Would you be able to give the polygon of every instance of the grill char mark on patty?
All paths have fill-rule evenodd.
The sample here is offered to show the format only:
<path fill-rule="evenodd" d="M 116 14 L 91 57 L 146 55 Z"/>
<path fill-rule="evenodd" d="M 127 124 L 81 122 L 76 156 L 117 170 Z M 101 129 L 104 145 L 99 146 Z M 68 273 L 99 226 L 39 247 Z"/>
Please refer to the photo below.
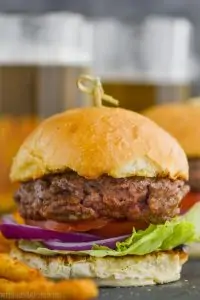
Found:
<path fill-rule="evenodd" d="M 15 200 L 18 205 L 20 213 L 23 218 L 33 220 L 54 220 L 59 222 L 63 222 L 104 218 L 109 218 L 117 220 L 130 220 L 128 221 L 140 220 L 149 223 L 159 224 L 169 220 L 179 214 L 179 205 L 182 199 L 190 189 L 183 180 L 177 180 L 173 181 L 166 178 L 155 178 L 133 177 L 116 179 L 105 175 L 97 179 L 87 179 L 78 175 L 74 172 L 65 172 L 67 173 L 49 175 L 42 178 L 24 183 L 23 182 L 15 195 Z"/>

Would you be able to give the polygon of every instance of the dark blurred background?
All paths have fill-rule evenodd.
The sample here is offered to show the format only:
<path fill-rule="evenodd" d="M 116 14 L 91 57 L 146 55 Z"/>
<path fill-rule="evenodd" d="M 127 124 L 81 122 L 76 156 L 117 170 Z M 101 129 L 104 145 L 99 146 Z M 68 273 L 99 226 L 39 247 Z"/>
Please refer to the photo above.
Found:
<path fill-rule="evenodd" d="M 199 0 L 175 0 L 177 1 L 169 0 L 163 0 L 162 2 L 158 0 L 122 0 L 124 1 L 116 0 L 99 0 L 101 1 L 85 0 L 81 1 L 77 0 L 37 0 L 33 1 L 19 0 L 0 0 L 0 7 L 1 11 L 8 12 L 24 12 L 33 13 L 55 11 L 61 11 L 66 10 L 80 13 L 84 14 L 88 16 L 101 16 L 128 17 L 133 18 L 139 16 L 139 17 L 143 16 L 147 14 L 153 14 L 157 13 L 168 14 L 176 16 L 183 16 L 195 18 L 198 18 L 198 9 L 200 6 Z"/>

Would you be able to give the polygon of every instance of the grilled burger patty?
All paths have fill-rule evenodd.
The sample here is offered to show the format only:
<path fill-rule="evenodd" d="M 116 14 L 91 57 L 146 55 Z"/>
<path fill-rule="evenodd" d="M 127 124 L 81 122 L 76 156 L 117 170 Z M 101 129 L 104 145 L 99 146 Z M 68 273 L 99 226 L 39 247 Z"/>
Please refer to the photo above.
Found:
<path fill-rule="evenodd" d="M 97 179 L 87 179 L 78 175 L 74 172 L 67 172 L 60 174 L 46 176 L 40 179 L 30 181 L 22 184 L 15 195 L 15 200 L 18 204 L 20 213 L 23 218 L 33 220 L 54 220 L 60 222 L 64 222 L 80 220 L 87 220 L 101 218 L 110 218 L 120 220 L 141 220 L 157 224 L 161 223 L 174 217 L 179 213 L 179 204 L 182 199 L 189 190 L 189 188 L 182 179 L 173 181 L 169 179 L 136 177 L 117 179 L 107 176 L 103 176 Z"/>

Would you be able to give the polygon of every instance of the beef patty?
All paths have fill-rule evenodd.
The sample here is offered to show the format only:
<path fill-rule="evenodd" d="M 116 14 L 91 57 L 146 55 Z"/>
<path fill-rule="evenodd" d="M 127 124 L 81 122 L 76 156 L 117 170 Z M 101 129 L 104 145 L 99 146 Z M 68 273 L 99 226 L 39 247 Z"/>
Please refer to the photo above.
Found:
<path fill-rule="evenodd" d="M 117 179 L 107 176 L 103 176 L 97 179 L 87 179 L 78 175 L 74 172 L 65 173 L 46 176 L 40 179 L 30 181 L 22 184 L 15 195 L 15 199 L 19 207 L 19 211 L 23 218 L 33 220 L 55 220 L 61 222 L 102 218 L 109 218 L 121 220 L 142 220 L 156 224 L 161 223 L 176 216 L 179 212 L 179 204 L 182 199 L 189 190 L 189 187 L 181 180 L 171 181 L 170 179 L 135 177 Z"/>
<path fill-rule="evenodd" d="M 200 158 L 189 158 L 189 183 L 192 192 L 200 192 Z"/>

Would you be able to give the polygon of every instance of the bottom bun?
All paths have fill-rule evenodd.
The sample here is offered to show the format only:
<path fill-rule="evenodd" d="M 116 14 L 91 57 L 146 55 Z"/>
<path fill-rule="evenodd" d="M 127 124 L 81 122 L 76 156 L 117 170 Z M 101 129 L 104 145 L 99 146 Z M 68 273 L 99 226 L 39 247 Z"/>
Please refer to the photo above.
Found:
<path fill-rule="evenodd" d="M 180 279 L 180 274 L 182 269 L 182 265 L 187 261 L 188 255 L 182 251 L 177 251 L 155 252 L 151 254 L 143 256 L 108 257 L 100 258 L 88 256 L 63 255 L 50 256 L 40 255 L 24 251 L 15 246 L 11 252 L 11 256 L 25 263 L 30 266 L 40 270 L 43 275 L 49 278 L 57 279 L 72 278 L 94 278 L 100 286 L 139 286 L 161 284 L 176 281 Z"/>

